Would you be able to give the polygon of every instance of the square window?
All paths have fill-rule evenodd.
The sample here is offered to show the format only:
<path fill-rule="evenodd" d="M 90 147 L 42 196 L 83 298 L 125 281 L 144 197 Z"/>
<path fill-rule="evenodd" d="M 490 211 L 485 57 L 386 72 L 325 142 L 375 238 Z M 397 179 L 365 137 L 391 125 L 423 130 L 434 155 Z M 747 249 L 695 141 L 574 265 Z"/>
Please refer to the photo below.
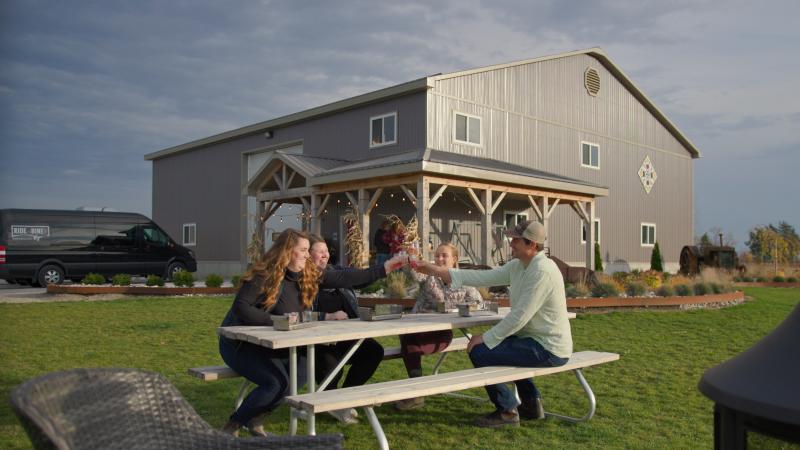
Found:
<path fill-rule="evenodd" d="M 473 116 L 469 116 L 465 114 L 455 113 L 454 122 L 454 140 L 459 143 L 464 143 L 477 146 L 481 146 L 481 121 L 480 117 Z"/>
<path fill-rule="evenodd" d="M 641 223 L 641 246 L 654 246 L 656 241 L 656 224 Z"/>
<path fill-rule="evenodd" d="M 582 142 L 581 147 L 581 165 L 585 167 L 599 169 L 599 147 L 597 144 Z"/>
<path fill-rule="evenodd" d="M 595 218 L 594 222 L 595 242 L 600 244 L 600 220 Z M 584 244 L 586 243 L 586 229 L 585 222 L 581 220 L 581 243 Z"/>
<path fill-rule="evenodd" d="M 182 245 L 187 246 L 192 246 L 196 245 L 196 223 L 186 223 L 188 224 L 183 224 Z"/>
<path fill-rule="evenodd" d="M 397 112 L 387 114 L 370 118 L 370 147 L 376 147 L 393 144 L 397 143 L 396 132 Z"/>
<path fill-rule="evenodd" d="M 518 224 L 524 221 L 528 220 L 528 214 L 521 212 L 504 212 L 505 220 L 505 225 L 507 229 L 512 229 Z"/>

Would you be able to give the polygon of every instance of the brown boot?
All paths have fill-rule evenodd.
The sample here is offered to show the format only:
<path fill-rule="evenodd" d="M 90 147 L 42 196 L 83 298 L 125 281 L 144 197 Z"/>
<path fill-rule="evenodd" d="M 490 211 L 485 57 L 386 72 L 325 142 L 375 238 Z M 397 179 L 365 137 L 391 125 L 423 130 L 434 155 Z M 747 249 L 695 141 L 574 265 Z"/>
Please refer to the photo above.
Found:
<path fill-rule="evenodd" d="M 412 398 L 398 401 L 394 403 L 395 408 L 400 411 L 406 411 L 415 409 L 423 407 L 425 403 L 424 397 L 415 397 L 417 398 Z"/>
<path fill-rule="evenodd" d="M 239 436 L 240 429 L 242 428 L 242 425 L 238 422 L 232 419 L 231 419 L 222 427 L 221 431 L 224 433 L 229 434 L 235 437 Z"/>
<path fill-rule="evenodd" d="M 254 417 L 247 423 L 247 428 L 251 435 L 254 436 L 267 437 L 268 433 L 264 430 L 263 423 L 264 419 L 266 418 L 268 414 L 261 414 Z"/>

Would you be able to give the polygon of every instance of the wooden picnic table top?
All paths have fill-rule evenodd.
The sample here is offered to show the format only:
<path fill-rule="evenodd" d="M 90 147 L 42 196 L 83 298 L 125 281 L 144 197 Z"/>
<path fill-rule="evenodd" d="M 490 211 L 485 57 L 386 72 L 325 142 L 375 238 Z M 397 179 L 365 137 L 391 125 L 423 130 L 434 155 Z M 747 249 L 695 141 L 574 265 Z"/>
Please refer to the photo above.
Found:
<path fill-rule="evenodd" d="M 398 319 L 375 321 L 364 321 L 357 319 L 316 322 L 315 326 L 289 331 L 275 331 L 272 326 L 242 326 L 220 327 L 217 330 L 218 335 L 231 339 L 239 340 L 274 349 L 287 348 L 351 340 L 425 332 L 468 328 L 477 326 L 492 325 L 503 319 L 511 308 L 500 308 L 497 314 L 486 311 L 479 311 L 468 317 L 462 317 L 455 313 L 439 313 L 407 314 Z M 571 318 L 575 317 L 575 313 L 569 313 Z"/>

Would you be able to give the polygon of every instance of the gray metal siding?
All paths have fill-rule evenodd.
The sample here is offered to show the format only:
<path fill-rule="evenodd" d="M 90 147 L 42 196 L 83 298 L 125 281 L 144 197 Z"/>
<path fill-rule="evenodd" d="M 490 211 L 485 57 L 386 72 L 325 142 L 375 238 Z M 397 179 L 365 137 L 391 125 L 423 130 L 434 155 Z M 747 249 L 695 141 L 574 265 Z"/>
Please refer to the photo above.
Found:
<path fill-rule="evenodd" d="M 661 123 L 616 79 L 593 57 L 584 54 L 440 80 L 428 93 L 428 144 L 430 148 L 503 160 L 610 187 L 610 198 L 598 199 L 596 215 L 601 220 L 601 251 L 605 259 L 642 263 L 649 260 L 651 248 L 640 246 L 640 222 L 657 223 L 657 237 L 666 261 L 676 262 L 681 246 L 692 241 L 693 209 L 692 160 L 689 153 Z M 551 219 L 551 247 L 556 255 L 567 261 L 584 261 L 584 246 L 580 244 L 580 228 L 578 216 L 567 206 L 559 206 Z M 453 142 L 453 111 L 482 117 L 483 146 L 479 148 Z M 600 151 L 600 170 L 581 167 L 580 148 L 582 140 L 598 144 Z M 659 177 L 650 195 L 645 193 L 637 173 L 642 162 L 649 155 Z M 601 89 L 598 97 L 589 96 L 583 85 L 584 72 L 590 65 L 600 73 Z"/>

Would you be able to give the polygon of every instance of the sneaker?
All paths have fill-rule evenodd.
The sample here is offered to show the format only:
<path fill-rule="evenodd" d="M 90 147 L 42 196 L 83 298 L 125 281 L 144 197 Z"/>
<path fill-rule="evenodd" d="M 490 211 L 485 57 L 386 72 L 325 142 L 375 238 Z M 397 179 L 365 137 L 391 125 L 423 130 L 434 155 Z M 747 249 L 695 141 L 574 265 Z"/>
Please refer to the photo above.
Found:
<path fill-rule="evenodd" d="M 516 427 L 520 425 L 519 416 L 516 411 L 512 410 L 508 412 L 497 410 L 487 415 L 479 417 L 474 422 L 476 426 L 487 428 L 494 428 L 508 425 Z"/>
<path fill-rule="evenodd" d="M 542 403 L 541 398 L 536 398 L 531 402 L 524 402 L 517 407 L 520 419 L 525 420 L 534 420 L 545 419 L 545 414 Z"/>
<path fill-rule="evenodd" d="M 424 397 L 418 397 L 402 400 L 396 401 L 394 404 L 395 408 L 400 411 L 406 411 L 415 409 L 423 407 L 425 403 Z"/>
<path fill-rule="evenodd" d="M 354 424 L 358 423 L 358 419 L 351 413 L 354 411 L 351 407 L 350 409 L 333 410 L 328 412 L 328 413 L 340 422 L 344 424 Z"/>

